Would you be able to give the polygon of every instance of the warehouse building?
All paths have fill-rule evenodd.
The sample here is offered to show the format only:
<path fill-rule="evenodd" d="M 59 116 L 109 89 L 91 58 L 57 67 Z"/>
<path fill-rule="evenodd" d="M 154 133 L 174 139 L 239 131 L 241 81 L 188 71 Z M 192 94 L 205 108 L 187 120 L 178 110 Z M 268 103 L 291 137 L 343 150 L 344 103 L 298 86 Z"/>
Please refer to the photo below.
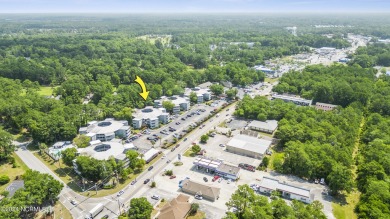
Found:
<path fill-rule="evenodd" d="M 291 102 L 297 105 L 306 106 L 310 106 L 312 104 L 312 100 L 308 100 L 300 97 L 295 96 L 285 95 L 273 94 L 272 97 L 272 99 L 280 99 L 286 102 Z"/>
<path fill-rule="evenodd" d="M 242 170 L 238 167 L 227 164 L 224 164 L 221 160 L 208 158 L 206 157 L 197 157 L 193 163 L 199 171 L 199 169 L 204 169 L 207 173 L 211 173 L 216 174 L 227 179 L 237 180 L 240 176 L 240 170 Z"/>
<path fill-rule="evenodd" d="M 273 134 L 276 129 L 277 129 L 278 125 L 278 121 L 274 120 L 266 120 L 265 122 L 261 121 L 254 120 L 247 126 L 251 129 L 257 131 Z"/>
<path fill-rule="evenodd" d="M 272 143 L 272 141 L 262 139 L 258 139 L 258 138 L 240 134 L 235 136 L 227 143 L 226 147 L 226 151 L 233 153 L 238 154 L 245 156 L 252 157 L 260 160 L 269 148 Z"/>
<path fill-rule="evenodd" d="M 308 204 L 312 202 L 314 198 L 314 194 L 311 193 L 311 190 L 295 186 L 280 182 L 281 181 L 272 178 L 264 177 L 263 178 L 259 186 L 259 191 L 266 194 L 271 194 L 272 191 L 277 191 L 281 192 L 282 196 L 283 197 L 289 199 L 293 199 L 301 201 Z"/>

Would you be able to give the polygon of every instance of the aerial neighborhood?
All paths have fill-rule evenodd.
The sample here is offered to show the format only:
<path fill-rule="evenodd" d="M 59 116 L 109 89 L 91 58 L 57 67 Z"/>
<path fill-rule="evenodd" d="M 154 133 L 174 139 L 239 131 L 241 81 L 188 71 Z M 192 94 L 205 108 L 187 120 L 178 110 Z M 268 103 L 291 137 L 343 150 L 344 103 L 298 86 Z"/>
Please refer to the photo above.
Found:
<path fill-rule="evenodd" d="M 250 219 L 255 218 L 278 219 L 326 219 L 390 219 L 390 149 L 390 39 L 389 16 L 330 14 L 191 14 L 186 12 L 202 1 L 189 1 L 178 14 L 92 14 L 0 14 L 0 218 L 123 219 Z M 107 12 L 123 3 L 123 10 L 145 6 L 144 2 L 127 2 L 79 1 L 76 6 L 88 11 L 99 5 Z M 228 11 L 245 6 L 273 5 L 265 1 L 208 1 L 210 9 L 219 8 Z M 155 2 L 152 11 L 162 8 L 177 9 L 176 1 Z M 285 5 L 299 7 L 309 5 L 295 2 Z M 37 8 L 26 1 L 26 8 Z M 16 5 L 10 0 L 3 7 L 10 5 Z M 52 4 L 47 1 L 38 5 Z"/>

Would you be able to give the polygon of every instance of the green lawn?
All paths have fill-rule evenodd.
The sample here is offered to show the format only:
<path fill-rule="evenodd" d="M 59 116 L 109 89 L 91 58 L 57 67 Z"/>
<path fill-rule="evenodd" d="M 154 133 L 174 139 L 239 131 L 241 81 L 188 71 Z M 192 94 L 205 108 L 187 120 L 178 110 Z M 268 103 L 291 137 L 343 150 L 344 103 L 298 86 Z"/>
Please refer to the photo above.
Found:
<path fill-rule="evenodd" d="M 274 170 L 273 163 L 273 161 L 276 159 L 274 158 L 279 158 L 283 160 L 284 156 L 284 153 L 282 152 L 277 152 L 273 151 L 272 155 L 268 158 L 270 158 L 268 168 L 272 170 Z"/>
<path fill-rule="evenodd" d="M 264 81 L 269 83 L 273 83 L 279 80 L 279 78 L 270 78 L 266 77 Z"/>
<path fill-rule="evenodd" d="M 183 155 L 183 156 L 190 157 L 195 157 L 196 155 L 192 150 L 190 147 L 187 151 L 186 149 L 186 151 Z"/>
<path fill-rule="evenodd" d="M 357 215 L 355 214 L 354 209 L 359 200 L 360 196 L 360 192 L 356 191 L 354 191 L 347 195 L 346 199 L 346 203 L 344 204 L 333 202 L 332 205 L 333 211 L 333 215 L 338 219 L 357 219 Z"/>
<path fill-rule="evenodd" d="M 10 182 L 4 185 L 0 186 L 0 192 L 4 191 L 5 189 L 15 178 L 17 176 L 23 175 L 25 172 L 25 171 L 29 169 L 14 152 L 13 156 L 15 159 L 17 165 L 18 166 L 14 168 L 13 169 L 12 164 L 6 163 L 0 164 L 0 175 L 6 175 L 10 178 Z"/>
<path fill-rule="evenodd" d="M 39 89 L 38 94 L 45 96 L 51 96 L 53 93 L 54 88 L 55 88 L 59 87 L 57 86 L 53 88 L 54 87 L 45 86 L 41 86 L 40 91 Z"/>

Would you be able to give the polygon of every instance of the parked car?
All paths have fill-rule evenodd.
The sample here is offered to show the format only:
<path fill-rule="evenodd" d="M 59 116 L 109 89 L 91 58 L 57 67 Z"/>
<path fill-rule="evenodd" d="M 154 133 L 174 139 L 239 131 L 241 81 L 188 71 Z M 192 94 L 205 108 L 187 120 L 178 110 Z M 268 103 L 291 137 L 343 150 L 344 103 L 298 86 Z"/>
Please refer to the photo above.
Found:
<path fill-rule="evenodd" d="M 148 171 L 152 170 L 153 168 L 153 166 L 150 166 L 148 169 Z"/>
<path fill-rule="evenodd" d="M 188 138 L 184 138 L 184 141 L 188 140 L 186 139 Z"/>
<path fill-rule="evenodd" d="M 195 195 L 195 199 L 202 200 L 204 198 L 200 195 Z"/>
<path fill-rule="evenodd" d="M 208 182 L 208 179 L 205 177 L 203 177 L 203 180 L 206 182 Z"/>
<path fill-rule="evenodd" d="M 229 184 L 233 181 L 230 179 L 229 179 L 227 180 L 227 184 Z"/>
<path fill-rule="evenodd" d="M 223 179 L 224 178 L 219 178 L 218 182 L 221 183 L 221 182 Z"/>
<path fill-rule="evenodd" d="M 220 177 L 221 176 L 215 175 L 212 180 L 214 182 L 220 178 Z"/>
<path fill-rule="evenodd" d="M 157 200 L 159 200 L 161 198 L 157 195 L 152 195 L 152 197 L 150 198 Z"/>
<path fill-rule="evenodd" d="M 169 163 L 171 160 L 168 159 L 166 163 Z"/>
<path fill-rule="evenodd" d="M 224 147 L 226 145 L 222 144 L 219 144 L 220 147 Z"/>
<path fill-rule="evenodd" d="M 319 182 L 318 178 L 317 180 L 316 178 L 314 181 L 315 184 L 318 184 Z"/>
<path fill-rule="evenodd" d="M 324 178 L 321 178 L 320 180 L 320 184 L 323 185 L 325 185 L 325 182 Z"/>
<path fill-rule="evenodd" d="M 181 120 L 185 121 L 185 118 L 181 118 Z"/>
<path fill-rule="evenodd" d="M 138 181 L 135 180 L 134 179 L 131 183 L 131 185 L 133 185 Z"/>
<path fill-rule="evenodd" d="M 108 219 L 109 218 L 109 214 L 108 216 L 107 214 L 103 216 L 102 219 Z"/>
<path fill-rule="evenodd" d="M 177 176 L 173 175 L 169 177 L 171 178 L 169 179 L 172 179 L 177 178 L 175 177 Z"/>
<path fill-rule="evenodd" d="M 147 184 L 150 180 L 151 179 L 146 179 L 144 182 L 144 184 Z"/>

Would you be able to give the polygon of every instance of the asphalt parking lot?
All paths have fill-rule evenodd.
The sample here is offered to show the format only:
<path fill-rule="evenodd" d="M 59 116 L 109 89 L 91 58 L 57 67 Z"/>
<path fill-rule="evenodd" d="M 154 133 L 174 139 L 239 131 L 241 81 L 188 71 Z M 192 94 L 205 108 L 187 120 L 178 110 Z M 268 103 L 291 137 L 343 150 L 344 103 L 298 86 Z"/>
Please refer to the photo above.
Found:
<path fill-rule="evenodd" d="M 172 141 L 174 133 L 180 134 L 180 133 L 184 134 L 181 130 L 187 129 L 190 125 L 195 123 L 205 118 L 209 115 L 211 111 L 222 106 L 227 101 L 221 100 L 217 100 L 213 102 L 217 105 L 213 106 L 209 106 L 205 104 L 197 104 L 193 106 L 190 110 L 181 114 L 177 116 L 171 116 L 172 119 L 171 122 L 165 125 L 158 129 L 150 130 L 150 134 L 146 135 L 143 135 L 137 139 L 131 142 L 141 150 L 147 150 L 153 147 L 151 141 L 147 140 L 147 137 L 154 135 L 154 134 L 162 138 L 156 142 L 154 146 L 156 148 L 161 147 L 164 143 L 164 141 Z M 205 112 L 200 112 L 200 115 L 197 115 L 195 111 L 205 109 Z M 177 130 L 173 132 L 168 131 L 169 126 Z M 160 132 L 165 129 L 168 133 L 168 135 L 162 134 Z M 190 117 L 187 116 L 192 113 L 195 113 L 195 114 Z M 182 120 L 183 117 L 186 120 Z M 176 124 L 178 122 L 181 124 Z"/>

